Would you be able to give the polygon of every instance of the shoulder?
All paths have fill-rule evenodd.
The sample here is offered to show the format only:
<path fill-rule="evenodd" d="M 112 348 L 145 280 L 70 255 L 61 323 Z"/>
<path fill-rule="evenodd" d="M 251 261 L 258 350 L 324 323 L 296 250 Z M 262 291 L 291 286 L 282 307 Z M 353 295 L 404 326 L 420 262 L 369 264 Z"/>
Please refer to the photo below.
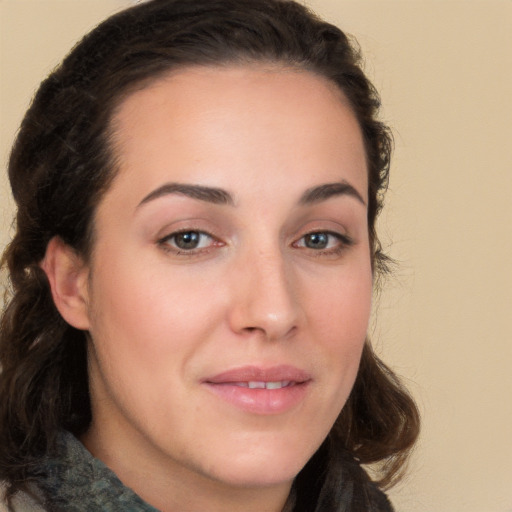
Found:
<path fill-rule="evenodd" d="M 36 501 L 35 497 L 28 493 L 19 491 L 10 499 L 10 507 L 5 497 L 6 485 L 5 483 L 0 481 L 0 512 L 45 512 L 45 509 Z"/>

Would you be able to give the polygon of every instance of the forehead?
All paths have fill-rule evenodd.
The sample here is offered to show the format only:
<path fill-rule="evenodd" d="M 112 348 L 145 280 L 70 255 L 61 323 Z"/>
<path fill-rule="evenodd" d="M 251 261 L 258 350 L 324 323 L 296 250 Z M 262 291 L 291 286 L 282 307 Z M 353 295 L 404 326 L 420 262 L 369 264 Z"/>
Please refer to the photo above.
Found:
<path fill-rule="evenodd" d="M 316 181 L 336 181 L 348 178 L 366 199 L 367 193 L 366 158 L 359 126 L 343 94 L 335 84 L 310 72 L 271 65 L 246 65 L 226 67 L 194 67 L 171 73 L 127 97 L 118 108 L 112 124 L 115 156 L 119 163 L 120 175 L 147 188 L 157 186 L 163 180 L 194 182 L 230 189 L 242 181 L 255 186 L 262 180 L 271 180 L 291 186 L 290 177 L 302 173 L 312 187 Z"/>

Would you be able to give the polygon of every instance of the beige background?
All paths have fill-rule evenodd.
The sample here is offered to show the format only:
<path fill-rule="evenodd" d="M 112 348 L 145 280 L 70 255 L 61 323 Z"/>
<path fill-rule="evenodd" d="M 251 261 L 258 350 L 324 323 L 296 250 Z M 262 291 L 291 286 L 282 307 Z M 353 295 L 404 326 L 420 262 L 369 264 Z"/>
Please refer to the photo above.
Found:
<path fill-rule="evenodd" d="M 394 127 L 396 150 L 386 210 L 381 221 L 381 234 L 390 253 L 400 263 L 380 302 L 373 338 L 384 356 L 409 382 L 423 413 L 423 433 L 406 481 L 390 493 L 399 512 L 512 512 L 512 337 L 511 330 L 512 294 L 512 1 L 369 0 L 309 0 L 314 9 L 358 38 L 366 58 L 366 67 L 381 92 L 385 107 L 383 117 Z M 3 167 L 15 130 L 37 84 L 63 56 L 79 36 L 108 14 L 130 3 L 126 0 L 0 0 L 1 95 L 0 154 Z M 0 185 L 0 246 L 7 242 L 13 212 L 3 170 Z"/>

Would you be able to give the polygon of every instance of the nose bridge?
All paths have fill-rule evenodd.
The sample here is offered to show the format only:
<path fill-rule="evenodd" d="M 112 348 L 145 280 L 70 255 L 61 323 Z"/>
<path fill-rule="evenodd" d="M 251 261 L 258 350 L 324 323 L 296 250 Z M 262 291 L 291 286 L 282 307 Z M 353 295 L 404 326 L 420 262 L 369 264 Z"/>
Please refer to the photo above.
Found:
<path fill-rule="evenodd" d="M 233 327 L 238 331 L 258 331 L 264 333 L 267 339 L 278 339 L 284 337 L 297 327 L 299 309 L 292 276 L 292 270 L 282 251 L 277 245 L 248 250 L 240 262 L 238 277 L 239 283 L 233 285 L 239 290 L 234 299 L 232 315 Z"/>

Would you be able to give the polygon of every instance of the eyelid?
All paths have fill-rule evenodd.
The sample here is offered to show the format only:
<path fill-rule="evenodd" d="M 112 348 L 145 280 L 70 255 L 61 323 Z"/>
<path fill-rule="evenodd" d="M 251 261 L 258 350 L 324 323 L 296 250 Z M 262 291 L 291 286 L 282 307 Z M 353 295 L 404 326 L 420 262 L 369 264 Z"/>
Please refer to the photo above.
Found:
<path fill-rule="evenodd" d="M 177 255 L 191 256 L 209 251 L 212 247 L 224 245 L 217 237 L 205 230 L 191 227 L 177 229 L 161 237 L 158 238 L 157 243 L 161 248 L 167 252 L 171 252 Z M 187 249 L 180 248 L 170 243 L 171 240 L 179 235 L 186 233 L 196 233 L 208 237 L 211 241 L 207 247 L 199 247 Z"/>
<path fill-rule="evenodd" d="M 309 230 L 300 236 L 292 245 L 300 249 L 305 250 L 317 256 L 324 255 L 337 255 L 352 246 L 355 242 L 349 235 L 330 229 L 323 229 L 319 228 Z M 335 238 L 338 242 L 334 247 L 318 248 L 314 248 L 306 246 L 305 243 L 299 243 L 302 241 L 308 236 L 314 235 L 315 234 L 323 234 Z"/>
<path fill-rule="evenodd" d="M 309 235 L 319 234 L 323 234 L 331 236 L 343 242 L 348 244 L 353 242 L 352 238 L 349 235 L 342 233 L 329 229 L 323 229 L 315 229 L 309 230 L 301 235 L 297 240 L 300 240 Z"/>

